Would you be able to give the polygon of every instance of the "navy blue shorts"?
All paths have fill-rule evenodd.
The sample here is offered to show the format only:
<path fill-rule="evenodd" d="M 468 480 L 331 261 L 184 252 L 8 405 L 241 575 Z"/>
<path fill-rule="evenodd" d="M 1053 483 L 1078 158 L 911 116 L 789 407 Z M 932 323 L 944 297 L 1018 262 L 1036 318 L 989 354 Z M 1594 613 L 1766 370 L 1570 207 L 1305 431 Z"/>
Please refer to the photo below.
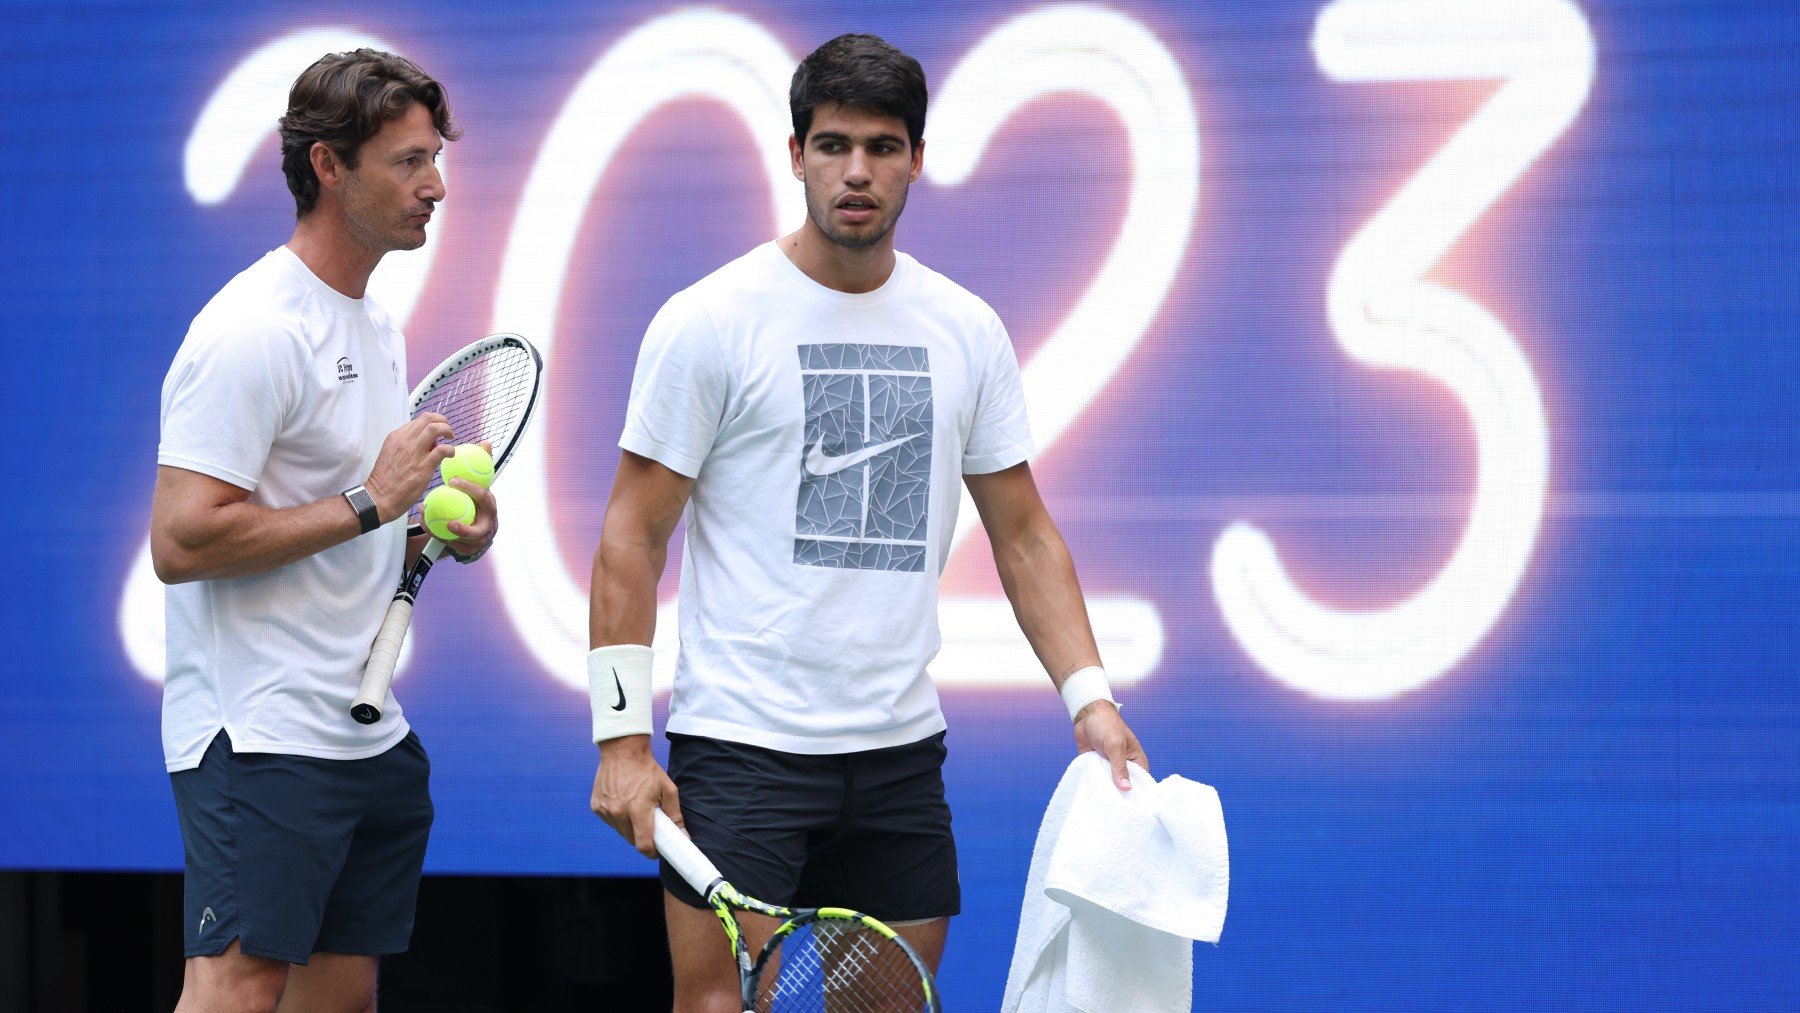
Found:
<path fill-rule="evenodd" d="M 792 754 L 729 741 L 670 733 L 670 774 L 679 791 L 685 827 L 699 848 L 741 892 L 769 902 L 796 907 L 837 906 L 851 908 L 889 922 L 943 918 L 961 912 L 956 852 L 941 771 L 947 752 L 942 733 L 907 745 L 843 754 Z M 661 882 L 679 901 L 704 909 L 705 903 L 665 861 L 661 869 Z"/>
<path fill-rule="evenodd" d="M 405 952 L 410 940 L 418 886 L 434 809 L 428 792 L 429 758 L 413 733 L 382 754 L 358 760 L 333 760 L 281 754 L 234 752 L 226 732 L 219 732 L 196 768 L 171 774 L 185 851 L 184 950 L 186 957 L 219 955 L 237 938 L 244 953 L 305 965 L 313 952 L 371 955 Z"/>

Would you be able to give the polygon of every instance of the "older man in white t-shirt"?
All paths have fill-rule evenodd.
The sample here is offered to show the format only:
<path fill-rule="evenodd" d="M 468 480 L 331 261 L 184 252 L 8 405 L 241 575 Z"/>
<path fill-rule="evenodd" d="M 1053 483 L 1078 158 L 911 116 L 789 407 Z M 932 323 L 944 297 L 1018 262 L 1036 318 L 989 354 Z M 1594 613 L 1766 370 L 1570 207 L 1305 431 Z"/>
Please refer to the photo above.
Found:
<path fill-rule="evenodd" d="M 820 46 L 796 71 L 791 89 L 793 174 L 805 184 L 809 219 L 795 233 L 755 249 L 669 300 L 650 325 L 639 356 L 621 444 L 623 451 L 594 565 L 589 672 L 599 764 L 590 806 L 641 851 L 654 856 L 652 810 L 675 817 L 740 891 L 777 904 L 849 906 L 895 925 L 935 971 L 961 893 L 942 777 L 946 725 L 925 666 L 938 651 L 937 584 L 955 527 L 960 482 L 970 489 L 1022 628 L 1069 706 L 1077 748 L 1104 753 L 1124 791 L 1127 762 L 1148 763 L 1109 693 L 1069 554 L 1025 464 L 1032 451 L 1016 357 L 1001 321 L 981 299 L 894 249 L 893 228 L 922 166 L 926 87 L 918 62 L 874 36 L 846 35 Z M 704 902 L 665 864 L 662 875 L 679 1010 L 739 1010 L 735 970 Z M 680 645 L 668 723 L 671 767 L 665 774 L 650 753 L 650 647 L 667 540 L 685 510 L 688 523 L 680 586 Z M 773 920 L 743 916 L 753 947 L 769 936 Z"/>
<path fill-rule="evenodd" d="M 373 1009 L 378 955 L 406 950 L 433 808 L 428 791 L 429 760 L 390 694 L 381 724 L 359 725 L 348 711 L 402 562 L 419 551 L 400 522 L 450 451 L 451 428 L 440 415 L 407 419 L 405 340 L 392 319 L 364 293 L 372 270 L 388 251 L 421 247 L 432 209 L 446 194 L 435 162 L 445 140 L 458 137 L 442 87 L 403 57 L 362 49 L 323 57 L 296 80 L 281 127 L 283 165 L 300 219 L 290 240 L 235 277 L 197 315 L 165 378 L 151 545 L 156 574 L 170 586 L 162 737 L 185 845 L 185 975 L 179 1010 Z M 451 550 L 471 559 L 489 546 L 496 528 L 494 500 L 478 485 L 457 482 L 479 507 Z"/>

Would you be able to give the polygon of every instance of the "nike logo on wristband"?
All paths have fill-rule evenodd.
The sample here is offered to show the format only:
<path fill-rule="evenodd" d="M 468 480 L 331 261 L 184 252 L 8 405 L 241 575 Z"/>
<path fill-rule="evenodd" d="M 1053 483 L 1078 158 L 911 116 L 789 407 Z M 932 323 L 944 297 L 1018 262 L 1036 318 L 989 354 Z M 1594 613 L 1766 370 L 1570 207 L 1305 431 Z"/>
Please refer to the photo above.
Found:
<path fill-rule="evenodd" d="M 924 435 L 923 433 L 916 433 L 912 435 L 865 448 L 851 453 L 839 456 L 828 455 L 823 450 L 823 441 L 813 446 L 805 456 L 804 465 L 806 471 L 815 476 L 825 476 L 839 472 Z"/>
<path fill-rule="evenodd" d="M 618 702 L 610 708 L 615 711 L 623 711 L 626 706 L 626 700 L 620 679 L 617 673 L 616 667 L 611 669 L 615 679 L 615 685 L 618 692 Z"/>

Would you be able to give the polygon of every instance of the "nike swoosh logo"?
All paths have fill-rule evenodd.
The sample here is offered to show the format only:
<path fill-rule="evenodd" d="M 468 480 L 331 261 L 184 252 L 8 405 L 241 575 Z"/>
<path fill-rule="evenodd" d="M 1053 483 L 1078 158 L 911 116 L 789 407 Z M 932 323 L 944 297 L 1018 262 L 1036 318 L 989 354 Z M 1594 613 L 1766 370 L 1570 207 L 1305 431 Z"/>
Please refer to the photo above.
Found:
<path fill-rule="evenodd" d="M 916 433 L 910 436 L 863 448 L 857 451 L 839 456 L 828 455 L 823 450 L 823 442 L 813 445 L 804 459 L 805 471 L 816 476 L 825 476 L 839 472 L 913 440 L 925 434 Z"/>
<path fill-rule="evenodd" d="M 622 686 L 615 666 L 612 670 L 615 680 L 615 685 L 618 692 L 618 702 L 610 708 L 615 711 L 623 711 L 626 706 L 626 701 Z"/>

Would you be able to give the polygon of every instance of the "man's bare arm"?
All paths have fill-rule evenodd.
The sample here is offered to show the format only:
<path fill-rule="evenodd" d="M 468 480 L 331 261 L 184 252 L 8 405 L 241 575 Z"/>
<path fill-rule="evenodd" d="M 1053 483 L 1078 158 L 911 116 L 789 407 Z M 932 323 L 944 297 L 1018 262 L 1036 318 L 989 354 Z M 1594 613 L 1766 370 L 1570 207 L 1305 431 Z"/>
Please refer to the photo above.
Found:
<path fill-rule="evenodd" d="M 361 532 L 357 517 L 344 496 L 334 495 L 292 508 L 273 508 L 248 502 L 250 491 L 201 473 L 160 464 L 152 507 L 150 543 L 154 570 L 163 583 L 236 577 L 266 572 L 353 539 Z M 441 460 L 454 450 L 437 442 L 451 438 L 450 426 L 438 415 L 427 413 L 404 424 L 387 436 L 365 486 L 376 503 L 378 517 L 384 524 L 400 516 L 422 493 Z"/>
<path fill-rule="evenodd" d="M 341 495 L 286 509 L 275 509 L 247 502 L 249 491 L 206 475 L 165 465 L 159 467 L 153 503 L 150 541 L 154 570 L 159 579 L 168 584 L 251 575 L 266 572 L 350 540 L 361 533 L 357 515 Z"/>
<path fill-rule="evenodd" d="M 694 482 L 660 463 L 623 451 L 603 522 L 601 540 L 594 559 L 590 605 L 590 646 L 597 649 L 628 645 L 650 646 L 654 637 L 657 606 L 657 586 L 667 561 L 667 544 L 691 494 Z M 653 756 L 648 734 L 626 734 L 599 742 L 600 758 L 590 796 L 590 808 L 644 855 L 655 856 L 652 809 L 661 808 L 680 824 L 681 820 L 677 789 Z"/>
<path fill-rule="evenodd" d="M 996 567 L 1003 587 L 1029 643 L 1058 688 L 1071 673 L 1101 663 L 1072 559 L 1064 540 L 1043 503 L 1027 464 L 1020 464 L 996 473 L 964 476 L 992 545 Z"/>
<path fill-rule="evenodd" d="M 989 474 L 964 476 L 991 542 L 998 573 L 1024 634 L 1060 692 L 1071 675 L 1101 662 L 1070 552 L 1042 501 L 1027 464 Z M 1074 735 L 1079 752 L 1096 751 L 1110 760 L 1116 784 L 1129 791 L 1128 760 L 1148 769 L 1149 763 L 1141 745 L 1110 699 L 1101 698 L 1085 704 L 1074 717 Z"/>
<path fill-rule="evenodd" d="M 622 453 L 603 522 L 601 541 L 594 557 L 590 606 L 590 647 L 627 643 L 649 645 L 654 633 L 657 603 L 656 588 L 666 564 L 668 541 L 685 507 L 695 481 L 661 464 L 628 451 Z"/>

